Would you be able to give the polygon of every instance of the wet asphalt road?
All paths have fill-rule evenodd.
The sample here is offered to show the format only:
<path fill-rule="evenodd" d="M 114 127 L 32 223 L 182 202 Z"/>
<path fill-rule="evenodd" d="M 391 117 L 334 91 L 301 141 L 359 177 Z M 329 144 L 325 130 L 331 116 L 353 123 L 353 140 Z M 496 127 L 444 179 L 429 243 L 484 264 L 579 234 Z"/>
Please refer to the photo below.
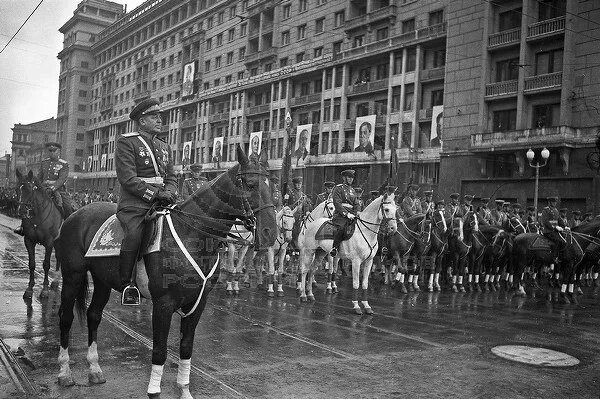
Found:
<path fill-rule="evenodd" d="M 196 398 L 405 398 L 598 398 L 600 390 L 600 303 L 598 289 L 586 288 L 577 305 L 547 304 L 542 291 L 523 300 L 503 291 L 495 292 L 453 294 L 449 292 L 404 294 L 378 283 L 372 283 L 370 301 L 375 311 L 374 316 L 356 316 L 350 313 L 350 279 L 344 278 L 341 283 L 341 292 L 333 296 L 325 296 L 323 283 L 318 285 L 315 303 L 301 304 L 292 286 L 285 288 L 286 298 L 269 299 L 255 288 L 243 289 L 239 297 L 227 297 L 223 288 L 214 290 L 197 329 L 191 375 L 191 390 Z M 148 302 L 135 309 L 120 306 L 118 293 L 113 293 L 99 330 L 99 356 L 107 384 L 87 386 L 87 328 L 76 321 L 73 326 L 70 353 L 76 387 L 61 388 L 56 384 L 58 346 L 58 310 L 61 291 L 53 291 L 48 299 L 39 300 L 41 277 L 37 278 L 33 302 L 25 303 L 21 297 L 27 284 L 27 254 L 21 239 L 6 227 L 15 223 L 2 216 L 0 227 L 0 337 L 9 348 L 40 398 L 144 398 L 150 370 L 151 307 Z M 536 346 L 557 350 L 578 358 L 582 362 L 578 366 L 559 368 L 531 366 L 495 357 L 490 351 L 493 346 L 512 344 Z M 176 360 L 178 356 L 179 316 L 174 316 L 169 342 L 170 353 L 162 383 L 163 398 L 176 397 Z M 2 381 L 0 374 L 0 398 L 26 397 Z M 38 263 L 40 272 L 42 249 L 38 248 Z M 51 280 L 59 280 L 59 274 L 53 270 Z"/>

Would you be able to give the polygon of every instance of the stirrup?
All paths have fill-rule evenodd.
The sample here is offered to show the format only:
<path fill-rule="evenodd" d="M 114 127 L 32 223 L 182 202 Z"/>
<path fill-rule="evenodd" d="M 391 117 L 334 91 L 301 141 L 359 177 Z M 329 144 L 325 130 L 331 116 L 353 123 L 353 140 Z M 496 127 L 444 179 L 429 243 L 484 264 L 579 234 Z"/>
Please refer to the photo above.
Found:
<path fill-rule="evenodd" d="M 18 227 L 13 230 L 13 232 L 19 235 L 24 236 L 24 234 L 23 227 L 21 226 Z"/>
<path fill-rule="evenodd" d="M 335 257 L 337 256 L 338 249 L 335 247 L 333 247 L 330 252 L 330 256 Z"/>
<path fill-rule="evenodd" d="M 138 289 L 135 285 L 129 285 L 123 289 L 121 299 L 121 304 L 127 306 L 136 306 L 140 305 L 140 293 Z"/>

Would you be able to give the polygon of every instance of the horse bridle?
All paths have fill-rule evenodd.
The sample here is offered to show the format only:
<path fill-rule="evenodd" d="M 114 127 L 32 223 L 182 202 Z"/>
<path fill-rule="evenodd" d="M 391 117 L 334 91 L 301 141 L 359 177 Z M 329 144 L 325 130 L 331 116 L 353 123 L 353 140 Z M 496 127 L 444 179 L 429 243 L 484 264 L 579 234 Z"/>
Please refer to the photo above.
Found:
<path fill-rule="evenodd" d="M 34 205 L 33 192 L 44 188 L 39 186 L 34 182 L 26 182 L 19 185 L 18 206 L 18 213 L 20 217 L 22 215 L 21 210 L 22 205 L 26 210 L 25 214 L 22 217 L 22 219 L 31 219 L 35 216 L 34 211 Z M 27 202 L 22 202 L 22 194 L 23 186 L 27 183 L 31 183 L 32 198 Z M 43 212 L 48 206 L 52 206 L 52 199 L 50 199 L 49 205 L 45 205 L 41 208 Z M 51 215 L 49 213 L 37 224 L 41 224 Z"/>

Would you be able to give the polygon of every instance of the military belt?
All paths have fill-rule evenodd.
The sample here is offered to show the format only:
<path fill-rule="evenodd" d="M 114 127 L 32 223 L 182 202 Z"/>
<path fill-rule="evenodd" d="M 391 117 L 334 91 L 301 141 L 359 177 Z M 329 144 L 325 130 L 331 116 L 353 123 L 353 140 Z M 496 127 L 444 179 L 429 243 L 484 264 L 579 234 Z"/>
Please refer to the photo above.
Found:
<path fill-rule="evenodd" d="M 156 177 L 140 177 L 140 179 L 146 183 L 150 184 L 159 185 L 163 185 L 164 187 L 164 182 L 162 177 L 158 176 L 154 176 Z"/>

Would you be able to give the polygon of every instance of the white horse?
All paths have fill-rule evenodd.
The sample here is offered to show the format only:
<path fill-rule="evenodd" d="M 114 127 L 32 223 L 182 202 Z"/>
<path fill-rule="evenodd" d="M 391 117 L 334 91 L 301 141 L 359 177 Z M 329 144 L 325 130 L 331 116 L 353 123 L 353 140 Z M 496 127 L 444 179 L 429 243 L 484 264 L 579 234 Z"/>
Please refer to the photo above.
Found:
<path fill-rule="evenodd" d="M 397 229 L 397 223 L 395 217 L 397 206 L 395 202 L 395 195 L 393 189 L 388 192 L 371 202 L 364 210 L 356 215 L 356 224 L 354 233 L 349 239 L 341 243 L 338 252 L 338 257 L 351 260 L 352 266 L 353 288 L 353 309 L 356 314 L 363 314 L 358 302 L 358 293 L 360 282 L 360 274 L 362 270 L 362 286 L 363 294 L 361 302 L 367 314 L 374 314 L 368 302 L 367 295 L 368 281 L 373 260 L 378 248 L 377 235 L 381 221 L 387 220 L 391 229 Z M 300 251 L 300 270 L 302 277 L 300 295 L 301 301 L 314 300 L 311 284 L 306 285 L 307 274 L 312 274 L 325 255 L 332 250 L 333 239 L 316 240 L 316 234 L 319 229 L 328 219 L 320 218 L 306 224 L 306 229 L 302 238 L 297 241 Z"/>
<path fill-rule="evenodd" d="M 227 295 L 239 294 L 239 276 L 242 272 L 244 266 L 244 262 L 249 246 L 254 242 L 254 236 L 252 232 L 247 230 L 242 223 L 238 224 L 239 220 L 236 220 L 236 224 L 232 225 L 229 235 L 242 242 L 245 242 L 243 244 L 231 242 L 228 242 L 228 249 L 226 261 L 228 263 L 226 268 L 227 272 L 226 291 Z"/>
<path fill-rule="evenodd" d="M 283 285 L 283 280 L 284 266 L 287 248 L 292 239 L 292 232 L 295 220 L 294 215 L 296 211 L 287 206 L 285 206 L 276 214 L 276 218 L 278 230 L 278 235 L 274 244 L 271 248 L 275 258 L 276 256 L 278 265 L 277 272 L 278 276 L 277 281 L 277 296 L 282 297 L 284 296 Z M 275 278 L 275 271 L 274 262 L 268 266 L 270 266 L 268 272 L 268 284 L 267 293 L 269 297 L 273 297 L 274 293 L 273 289 Z"/>

